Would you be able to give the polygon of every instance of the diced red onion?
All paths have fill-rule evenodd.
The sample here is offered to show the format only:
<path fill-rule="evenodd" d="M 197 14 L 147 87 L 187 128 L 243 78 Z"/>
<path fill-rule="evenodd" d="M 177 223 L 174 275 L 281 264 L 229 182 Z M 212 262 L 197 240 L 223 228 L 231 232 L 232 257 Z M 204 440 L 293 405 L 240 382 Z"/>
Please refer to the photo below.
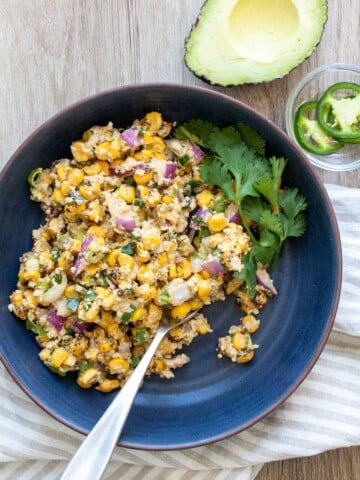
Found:
<path fill-rule="evenodd" d="M 226 273 L 227 270 L 225 268 L 218 260 L 215 259 L 202 264 L 202 270 L 204 270 L 211 275 L 214 276 L 221 274 Z"/>
<path fill-rule="evenodd" d="M 261 266 L 258 266 L 256 271 L 256 275 L 257 283 L 263 287 L 266 290 L 273 296 L 277 296 L 277 291 L 273 283 L 273 281 L 270 277 L 269 274 L 265 268 Z"/>
<path fill-rule="evenodd" d="M 88 249 L 91 243 L 95 240 L 95 236 L 87 236 L 89 237 L 84 237 L 79 253 L 76 260 L 74 264 L 71 268 L 71 273 L 75 276 L 79 275 L 85 267 L 86 263 L 84 258 L 86 250 Z"/>
<path fill-rule="evenodd" d="M 173 179 L 175 176 L 175 174 L 177 166 L 175 163 L 171 163 L 167 162 L 165 166 L 165 172 L 164 174 L 165 178 L 169 179 Z"/>
<path fill-rule="evenodd" d="M 197 220 L 198 217 L 204 221 L 206 221 L 209 216 L 210 216 L 210 212 L 208 208 L 204 207 L 205 208 L 199 208 L 196 210 L 195 211 L 191 219 L 190 224 L 190 228 L 195 229 L 199 229 L 199 224 Z"/>
<path fill-rule="evenodd" d="M 135 219 L 131 217 L 116 217 L 115 219 L 115 223 L 117 227 L 120 227 L 127 232 L 132 232 L 134 229 L 136 225 Z"/>
<path fill-rule="evenodd" d="M 241 223 L 241 218 L 239 213 L 238 208 L 235 204 L 232 203 L 226 208 L 225 215 L 229 222 L 234 223 L 240 225 Z"/>
<path fill-rule="evenodd" d="M 198 145 L 191 141 L 190 142 L 193 154 L 194 162 L 196 164 L 200 163 L 204 157 L 205 155 L 204 153 Z"/>
<path fill-rule="evenodd" d="M 71 329 L 76 333 L 81 334 L 85 332 L 90 331 L 94 328 L 94 324 L 83 322 L 73 321 L 71 324 Z"/>
<path fill-rule="evenodd" d="M 121 134 L 122 139 L 127 143 L 129 147 L 134 148 L 138 147 L 138 146 L 142 145 L 143 141 L 142 137 L 139 134 L 139 129 L 135 128 L 136 127 L 131 127 L 131 128 L 124 130 Z"/>
<path fill-rule="evenodd" d="M 47 318 L 48 322 L 59 332 L 62 328 L 66 320 L 66 318 L 58 315 L 55 309 L 52 309 L 48 311 Z"/>

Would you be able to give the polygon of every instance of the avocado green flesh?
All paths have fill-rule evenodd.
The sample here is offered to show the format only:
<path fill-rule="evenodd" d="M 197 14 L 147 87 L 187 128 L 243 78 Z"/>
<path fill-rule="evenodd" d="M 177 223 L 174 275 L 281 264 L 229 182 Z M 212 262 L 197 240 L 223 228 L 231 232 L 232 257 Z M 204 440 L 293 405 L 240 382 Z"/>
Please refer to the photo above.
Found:
<path fill-rule="evenodd" d="M 225 86 L 268 81 L 284 76 L 311 55 L 320 40 L 327 17 L 327 0 L 207 0 L 204 5 L 186 43 L 185 63 L 194 74 L 212 83 Z"/>

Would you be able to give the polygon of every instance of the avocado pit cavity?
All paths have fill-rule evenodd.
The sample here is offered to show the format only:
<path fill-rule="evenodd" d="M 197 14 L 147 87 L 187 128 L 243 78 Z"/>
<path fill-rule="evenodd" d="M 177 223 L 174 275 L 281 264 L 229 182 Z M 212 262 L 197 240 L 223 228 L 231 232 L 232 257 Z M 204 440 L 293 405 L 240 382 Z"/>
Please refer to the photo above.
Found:
<path fill-rule="evenodd" d="M 240 58 L 250 58 L 256 62 L 270 63 L 276 58 L 284 54 L 289 48 L 289 44 L 295 40 L 299 29 L 299 14 L 297 8 L 291 0 L 239 0 L 233 9 L 229 19 L 229 36 L 232 46 Z"/>

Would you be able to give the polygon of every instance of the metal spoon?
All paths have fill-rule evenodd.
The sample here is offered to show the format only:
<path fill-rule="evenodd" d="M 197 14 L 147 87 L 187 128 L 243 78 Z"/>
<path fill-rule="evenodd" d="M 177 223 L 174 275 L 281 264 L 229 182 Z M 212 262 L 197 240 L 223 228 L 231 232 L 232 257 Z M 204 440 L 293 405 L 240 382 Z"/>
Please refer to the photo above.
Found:
<path fill-rule="evenodd" d="M 194 311 L 181 320 L 174 324 L 169 324 L 166 318 L 162 320 L 156 333 L 147 350 L 136 368 L 123 387 L 119 392 L 83 442 L 69 463 L 60 480 L 97 480 L 101 478 L 111 457 L 114 448 L 118 440 L 123 428 L 136 395 L 142 382 L 149 364 L 161 341 L 170 330 L 183 324 L 195 316 L 199 311 Z"/>

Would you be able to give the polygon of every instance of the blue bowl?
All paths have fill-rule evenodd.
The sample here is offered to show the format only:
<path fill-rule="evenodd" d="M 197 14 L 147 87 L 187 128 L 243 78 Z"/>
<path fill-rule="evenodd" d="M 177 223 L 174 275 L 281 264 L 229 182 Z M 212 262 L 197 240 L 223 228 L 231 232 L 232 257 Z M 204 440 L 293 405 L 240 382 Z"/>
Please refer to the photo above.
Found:
<path fill-rule="evenodd" d="M 53 160 L 70 156 L 69 144 L 91 125 L 111 122 L 122 128 L 151 110 L 159 109 L 167 120 L 183 122 L 193 118 L 203 118 L 222 127 L 241 121 L 256 129 L 266 139 L 268 153 L 289 158 L 284 179 L 285 185 L 298 187 L 308 200 L 308 227 L 305 236 L 287 241 L 273 275 L 279 294 L 274 300 L 270 301 L 260 314 L 262 326 L 253 339 L 261 346 L 252 362 L 245 365 L 233 364 L 228 359 L 218 360 L 215 351 L 218 336 L 223 335 L 231 324 L 238 321 L 239 311 L 231 297 L 205 309 L 215 332 L 195 340 L 188 350 L 192 362 L 176 372 L 175 379 L 166 380 L 155 377 L 146 380 L 135 401 L 119 443 L 124 446 L 142 449 L 176 449 L 196 446 L 220 440 L 248 428 L 280 405 L 296 388 L 311 370 L 325 344 L 332 327 L 339 299 L 341 280 L 341 251 L 339 234 L 332 206 L 321 182 L 303 153 L 280 129 L 248 106 L 214 91 L 199 88 L 166 84 L 149 84 L 124 87 L 104 92 L 74 104 L 50 119 L 30 136 L 13 155 L 0 176 L 0 341 L 1 359 L 13 378 L 28 395 L 49 414 L 77 431 L 88 433 L 109 404 L 114 395 L 80 389 L 72 378 L 62 378 L 50 372 L 38 359 L 38 347 L 31 332 L 26 330 L 24 324 L 8 312 L 9 296 L 16 286 L 20 255 L 31 248 L 31 231 L 44 220 L 38 205 L 30 201 L 27 177 L 32 168 L 49 166 Z"/>

